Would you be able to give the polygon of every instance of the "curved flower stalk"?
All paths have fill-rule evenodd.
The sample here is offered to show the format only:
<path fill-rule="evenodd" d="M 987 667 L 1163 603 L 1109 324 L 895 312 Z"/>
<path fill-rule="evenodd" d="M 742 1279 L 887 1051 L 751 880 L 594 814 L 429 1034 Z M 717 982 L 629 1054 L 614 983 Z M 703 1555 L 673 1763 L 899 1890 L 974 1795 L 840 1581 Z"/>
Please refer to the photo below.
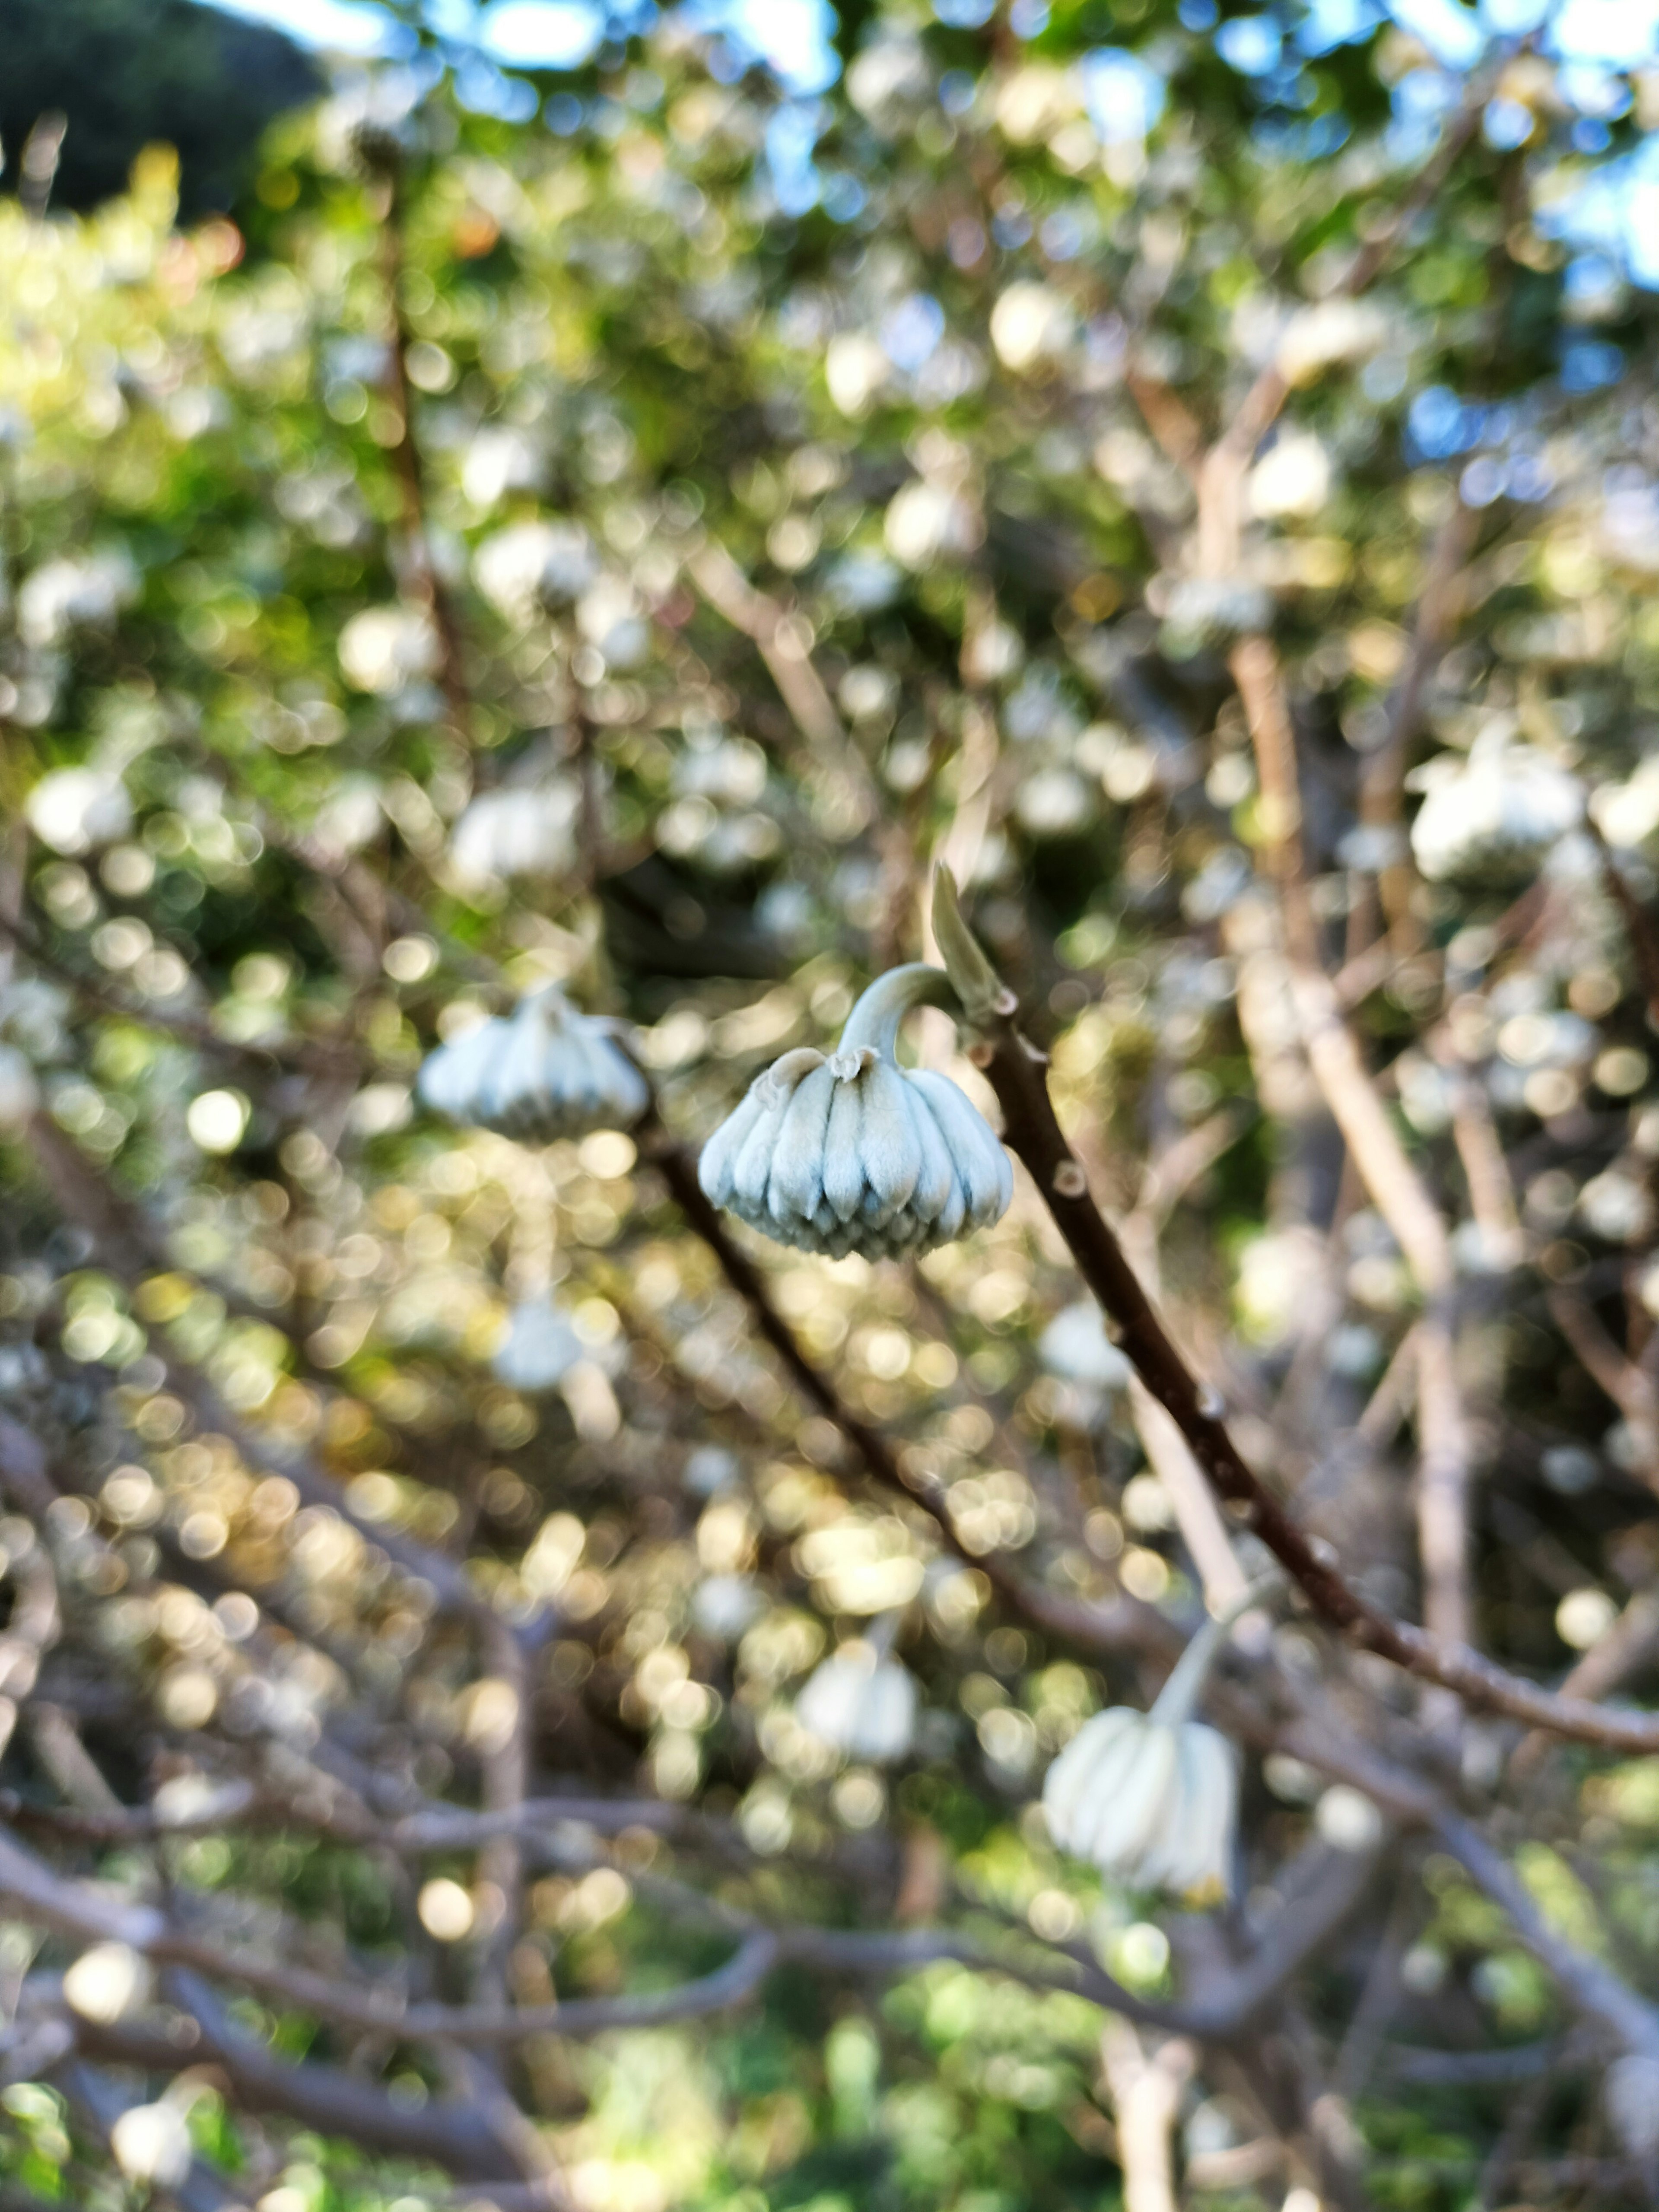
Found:
<path fill-rule="evenodd" d="M 855 1004 L 834 1055 L 805 1047 L 786 1054 L 757 1078 L 739 1105 L 708 1140 L 699 1164 L 699 1181 L 707 1197 L 779 1242 L 837 1258 L 854 1253 L 872 1259 L 927 1251 L 1000 1218 L 1012 1197 L 1012 1166 L 994 1132 L 957 1085 L 934 1071 L 901 1068 L 894 1054 L 899 1023 L 908 1010 L 924 1002 L 949 1003 L 950 981 L 939 969 L 913 963 L 878 978 Z"/>
<path fill-rule="evenodd" d="M 423 1065 L 416 1085 L 425 1104 L 454 1120 L 533 1141 L 579 1137 L 598 1128 L 627 1127 L 638 1120 L 650 1104 L 647 1081 L 616 1042 L 608 1023 L 580 1013 L 553 988 L 526 998 L 510 1018 L 491 1019 L 440 1048 Z"/>
<path fill-rule="evenodd" d="M 1059 1847 L 1132 1887 L 1163 1890 L 1202 1903 L 1217 1902 L 1229 1893 L 1238 1791 L 1237 1756 L 1228 1739 L 1190 1717 L 1213 1661 L 1233 1621 L 1262 1595 L 1258 1584 L 1221 1618 L 1211 1621 L 1194 1638 L 1148 1714 L 1131 1708 L 1110 1708 L 1086 1722 L 1048 1769 L 1042 1800 L 1051 1834 Z"/>
<path fill-rule="evenodd" d="M 915 1737 L 918 1704 L 916 1683 L 906 1668 L 878 1647 L 892 1635 L 890 1626 L 886 1636 L 848 1640 L 816 1669 L 796 1701 L 796 1717 L 805 1732 L 845 1756 L 874 1764 L 891 1764 L 905 1757 Z"/>

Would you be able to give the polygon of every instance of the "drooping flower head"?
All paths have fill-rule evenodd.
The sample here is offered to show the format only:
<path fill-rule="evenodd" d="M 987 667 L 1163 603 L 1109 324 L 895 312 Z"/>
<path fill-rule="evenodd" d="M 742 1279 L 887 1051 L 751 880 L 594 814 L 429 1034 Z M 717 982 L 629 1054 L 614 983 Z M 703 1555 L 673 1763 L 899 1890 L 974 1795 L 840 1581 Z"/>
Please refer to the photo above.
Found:
<path fill-rule="evenodd" d="M 1042 1800 L 1051 1835 L 1059 1847 L 1132 1887 L 1161 1890 L 1202 1902 L 1213 1902 L 1229 1893 L 1238 1791 L 1237 1759 L 1233 1745 L 1218 1731 L 1189 1717 L 1214 1657 L 1234 1618 L 1260 1594 L 1254 1589 L 1227 1617 L 1207 1623 L 1189 1645 L 1149 1713 L 1122 1707 L 1110 1708 L 1085 1723 L 1049 1767 Z"/>
<path fill-rule="evenodd" d="M 451 1118 L 533 1142 L 579 1137 L 599 1128 L 625 1127 L 638 1120 L 650 1103 L 646 1080 L 619 1046 L 606 1022 L 580 1014 L 553 988 L 527 996 L 510 1018 L 490 1019 L 438 1049 L 423 1065 L 416 1086 L 424 1103 Z"/>
<path fill-rule="evenodd" d="M 1110 1708 L 1086 1723 L 1049 1768 L 1042 1801 L 1051 1833 L 1059 1846 L 1133 1887 L 1212 1897 L 1226 1893 L 1238 1788 L 1233 1747 L 1218 1732 L 1196 1721 L 1168 1726 L 1133 1708 Z"/>
<path fill-rule="evenodd" d="M 853 1252 L 870 1259 L 924 1252 L 1000 1218 L 1012 1197 L 1012 1168 L 994 1132 L 958 1086 L 940 1073 L 900 1067 L 894 1053 L 899 1022 L 910 1007 L 948 995 L 947 979 L 932 966 L 916 963 L 891 971 L 870 987 L 853 1009 L 835 1054 L 804 1047 L 786 1054 L 757 1078 L 739 1105 L 708 1141 L 698 1167 L 704 1194 L 779 1242 L 837 1258 Z"/>

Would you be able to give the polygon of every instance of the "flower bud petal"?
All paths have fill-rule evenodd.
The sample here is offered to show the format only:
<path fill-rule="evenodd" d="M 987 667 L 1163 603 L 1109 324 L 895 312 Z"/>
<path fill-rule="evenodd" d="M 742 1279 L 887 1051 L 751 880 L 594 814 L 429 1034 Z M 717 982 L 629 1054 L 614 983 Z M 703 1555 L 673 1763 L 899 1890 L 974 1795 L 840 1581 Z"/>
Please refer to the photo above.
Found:
<path fill-rule="evenodd" d="M 823 1185 L 825 1197 L 838 1222 L 845 1224 L 857 1212 L 866 1184 L 859 1147 L 862 1127 L 862 1086 L 859 1074 L 843 1078 L 836 1069 L 837 1081 L 827 1124 Z"/>
<path fill-rule="evenodd" d="M 912 1085 L 908 1085 L 921 1156 L 921 1169 L 910 1203 L 915 1212 L 926 1224 L 936 1225 L 945 1238 L 954 1235 L 961 1222 L 963 1206 L 951 1156 L 935 1118 L 924 1096 Z M 957 1201 L 953 1219 L 949 1212 L 953 1199 Z"/>
<path fill-rule="evenodd" d="M 699 1160 L 698 1180 L 705 1195 L 716 1206 L 731 1206 L 734 1164 L 754 1127 L 766 1111 L 768 1102 L 761 1089 L 764 1076 L 752 1084 L 738 1105 L 706 1143 Z"/>
<path fill-rule="evenodd" d="M 1173 1807 L 1179 1753 L 1173 1732 L 1147 1722 L 1141 1729 L 1126 1735 L 1114 1759 L 1096 1771 L 1079 1809 L 1089 1828 L 1088 1854 L 1103 1869 L 1120 1871 L 1127 1880 L 1145 1881 L 1146 1863 L 1156 1862 Z"/>
<path fill-rule="evenodd" d="M 1232 1747 L 1224 1736 L 1200 1723 L 1188 1723 L 1178 1730 L 1180 1749 L 1177 1801 L 1168 1833 L 1167 1855 L 1160 1878 L 1164 1886 L 1180 1893 L 1227 1891 L 1237 1802 L 1237 1761 Z"/>
<path fill-rule="evenodd" d="M 769 1085 L 763 1106 L 732 1166 L 732 1182 L 735 1201 L 745 1218 L 763 1208 L 785 1109 L 775 1088 Z"/>
<path fill-rule="evenodd" d="M 836 1088 L 836 1078 L 821 1057 L 793 1091 L 780 1129 L 768 1198 L 769 1212 L 781 1227 L 793 1228 L 810 1224 L 823 1199 L 823 1169 L 830 1115 Z"/>
<path fill-rule="evenodd" d="M 1000 1218 L 1012 1198 L 1012 1170 L 1007 1156 L 991 1129 L 960 1089 L 948 1078 L 932 1070 L 910 1070 L 906 1079 L 924 1097 L 934 1115 L 963 1188 L 967 1216 L 973 1225 L 983 1225 Z"/>
<path fill-rule="evenodd" d="M 911 1199 L 921 1170 L 921 1152 L 908 1095 L 908 1086 L 895 1062 L 878 1059 L 864 1079 L 860 1152 L 865 1178 L 878 1210 L 866 1204 L 866 1218 L 878 1224 L 886 1221 Z"/>
<path fill-rule="evenodd" d="M 1111 1708 L 1085 1723 L 1054 1761 L 1046 1778 L 1042 1801 L 1051 1834 L 1060 1847 L 1080 1856 L 1087 1855 L 1079 1838 L 1088 1831 L 1081 1816 L 1085 1797 L 1092 1779 L 1105 1765 L 1109 1748 L 1142 1717 L 1127 1708 Z"/>
<path fill-rule="evenodd" d="M 469 1119 L 475 1102 L 491 1077 L 495 1062 L 507 1044 L 508 1024 L 489 1019 L 435 1051 L 423 1064 L 417 1079 L 417 1091 L 423 1102 L 434 1110 L 457 1120 Z"/>

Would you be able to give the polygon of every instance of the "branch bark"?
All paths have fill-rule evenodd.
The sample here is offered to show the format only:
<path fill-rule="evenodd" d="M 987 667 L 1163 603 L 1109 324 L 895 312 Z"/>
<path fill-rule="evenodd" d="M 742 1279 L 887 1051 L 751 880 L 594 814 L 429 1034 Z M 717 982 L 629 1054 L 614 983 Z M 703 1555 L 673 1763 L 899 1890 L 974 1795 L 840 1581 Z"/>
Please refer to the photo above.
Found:
<path fill-rule="evenodd" d="M 1041 1060 L 1006 1017 L 997 1018 L 977 1053 L 1003 1111 L 1006 1141 L 1030 1172 L 1087 1285 L 1119 1331 L 1122 1348 L 1146 1386 L 1171 1414 L 1232 1522 L 1254 1531 L 1279 1559 L 1319 1615 L 1358 1648 L 1371 1650 L 1418 1678 L 1455 1691 L 1469 1703 L 1578 1740 L 1632 1753 L 1659 1750 L 1659 1715 L 1607 1712 L 1583 1700 L 1555 1696 L 1466 1648 L 1449 1645 L 1421 1629 L 1394 1620 L 1361 1597 L 1345 1577 L 1328 1547 L 1310 1539 L 1246 1464 L 1227 1429 L 1213 1393 L 1201 1389 L 1169 1337 L 1124 1256 L 1115 1236 L 1089 1194 L 1086 1174 L 1060 1131 L 1042 1073 Z"/>

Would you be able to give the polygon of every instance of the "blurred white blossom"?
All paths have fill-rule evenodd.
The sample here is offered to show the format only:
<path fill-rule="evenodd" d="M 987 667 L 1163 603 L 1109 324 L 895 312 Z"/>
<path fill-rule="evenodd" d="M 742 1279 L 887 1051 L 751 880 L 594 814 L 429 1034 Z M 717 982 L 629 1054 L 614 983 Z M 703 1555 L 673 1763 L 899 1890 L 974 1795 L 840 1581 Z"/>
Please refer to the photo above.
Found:
<path fill-rule="evenodd" d="M 645 1080 L 616 1042 L 609 1024 L 577 1012 L 556 988 L 550 988 L 525 998 L 511 1018 L 489 1019 L 434 1051 L 422 1068 L 416 1088 L 426 1105 L 452 1118 L 532 1141 L 577 1136 L 599 1128 L 627 1127 L 640 1117 L 650 1100 Z"/>
<path fill-rule="evenodd" d="M 473 572 L 482 593 L 505 617 L 526 625 L 550 606 L 575 599 L 599 574 L 599 555 L 586 530 L 577 522 L 532 520 L 514 524 L 483 540 L 473 555 Z"/>
<path fill-rule="evenodd" d="M 52 770 L 31 788 L 24 803 L 25 818 L 42 842 L 60 854 L 76 856 L 126 838 L 134 825 L 131 803 L 118 775 L 91 766 Z"/>
<path fill-rule="evenodd" d="M 549 1297 L 526 1300 L 512 1309 L 505 1336 L 491 1358 L 491 1368 L 497 1379 L 510 1388 L 531 1393 L 554 1389 L 562 1382 L 577 1362 L 586 1357 L 587 1349 L 568 1315 Z"/>
<path fill-rule="evenodd" d="M 429 619 L 422 611 L 405 605 L 365 609 L 350 617 L 339 633 L 338 654 L 343 672 L 354 688 L 370 694 L 391 695 L 434 674 L 440 664 L 440 643 Z"/>
<path fill-rule="evenodd" d="M 96 1944 L 80 1954 L 64 1972 L 63 1986 L 65 2001 L 83 2019 L 110 2025 L 147 2003 L 154 1978 L 148 1961 L 129 1945 L 116 1941 Z"/>
<path fill-rule="evenodd" d="M 462 464 L 461 478 L 463 493 L 475 509 L 486 510 L 496 505 L 509 491 L 535 490 L 540 487 L 546 464 L 538 446 L 521 430 L 505 425 L 488 425 L 479 429 L 469 442 Z"/>
<path fill-rule="evenodd" d="M 599 651 L 609 666 L 618 669 L 634 668 L 646 657 L 650 636 L 640 603 L 630 585 L 617 576 L 602 576 L 582 593 L 576 605 L 576 622 L 582 636 Z"/>
<path fill-rule="evenodd" d="M 1577 780 L 1547 755 L 1531 746 L 1512 742 L 1501 725 L 1481 733 L 1465 760 L 1443 754 L 1414 773 L 1413 786 L 1426 794 L 1411 827 L 1411 846 L 1419 869 L 1431 882 L 1457 878 L 1509 879 L 1535 869 L 1551 847 L 1577 828 L 1583 815 L 1583 793 Z"/>
<path fill-rule="evenodd" d="M 1330 495 L 1332 478 L 1330 459 L 1322 441 L 1311 433 L 1292 433 L 1283 435 L 1251 471 L 1248 482 L 1249 511 L 1261 520 L 1312 517 L 1322 510 Z"/>
<path fill-rule="evenodd" d="M 796 1718 L 807 1733 L 845 1756 L 878 1764 L 896 1762 L 908 1753 L 915 1733 L 918 1702 L 915 1681 L 900 1662 L 879 1655 L 872 1642 L 854 1638 L 844 1644 L 812 1674 L 796 1702 Z"/>
<path fill-rule="evenodd" d="M 1389 336 L 1386 312 L 1374 301 L 1349 300 L 1338 297 L 1304 307 L 1292 315 L 1281 333 L 1277 349 L 1277 366 L 1288 383 L 1297 386 L 1314 381 L 1326 368 L 1362 359 L 1379 349 Z"/>
<path fill-rule="evenodd" d="M 192 2160 L 192 2148 L 186 2119 L 178 2106 L 166 2100 L 130 2107 L 117 2118 L 110 2130 L 110 2145 L 118 2167 L 128 2179 L 167 2191 L 177 2187 L 188 2176 Z"/>
<path fill-rule="evenodd" d="M 557 878 L 571 872 L 577 861 L 577 833 L 581 811 L 581 790 L 575 777 L 556 775 L 526 788 L 505 787 L 483 793 L 471 802 L 454 828 L 449 856 L 456 877 L 465 884 L 482 884 L 522 876 Z"/>
<path fill-rule="evenodd" d="M 1020 374 L 1030 371 L 1062 354 L 1076 335 L 1076 316 L 1067 300 L 1050 287 L 1040 283 L 1020 280 L 1003 292 L 991 312 L 989 329 L 993 347 L 1004 366 Z"/>
<path fill-rule="evenodd" d="M 52 560 L 29 574 L 18 589 L 16 605 L 17 630 L 27 643 L 39 647 L 59 643 L 77 628 L 108 628 L 121 611 L 138 596 L 139 576 L 130 555 L 121 549 L 108 549 L 81 556 L 67 556 Z"/>
<path fill-rule="evenodd" d="M 888 550 L 904 566 L 919 573 L 942 558 L 958 558 L 974 550 L 982 538 L 982 526 L 975 506 L 963 493 L 944 483 L 922 479 L 908 483 L 897 492 L 886 510 L 883 533 Z"/>
<path fill-rule="evenodd" d="M 824 357 L 825 380 L 831 400 L 843 415 L 855 418 L 864 414 L 892 378 L 892 364 L 877 340 L 866 331 L 842 332 L 831 339 Z"/>

